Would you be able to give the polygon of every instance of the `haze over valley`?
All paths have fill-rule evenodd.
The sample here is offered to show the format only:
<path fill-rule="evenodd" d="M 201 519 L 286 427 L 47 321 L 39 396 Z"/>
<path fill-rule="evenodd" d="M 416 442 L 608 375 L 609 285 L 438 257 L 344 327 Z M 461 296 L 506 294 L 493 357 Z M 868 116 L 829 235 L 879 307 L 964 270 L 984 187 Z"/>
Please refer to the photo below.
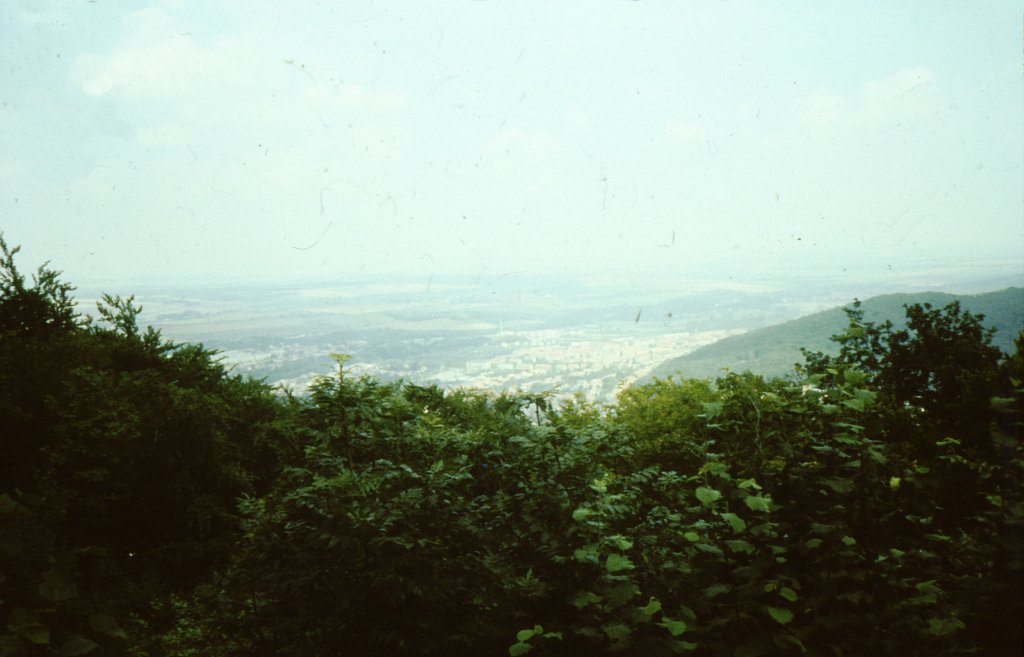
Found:
<path fill-rule="evenodd" d="M 550 391 L 561 397 L 579 394 L 589 400 L 609 402 L 621 386 L 642 379 L 664 362 L 721 339 L 878 294 L 944 289 L 969 294 L 1024 283 L 1011 267 L 989 262 L 986 266 L 915 270 L 894 278 L 891 272 L 864 271 L 840 281 L 813 270 L 781 272 L 777 279 L 702 279 L 695 275 L 664 279 L 611 275 L 602 280 L 510 273 L 496 276 L 404 278 L 303 283 L 273 286 L 245 285 L 223 286 L 141 287 L 134 290 L 143 310 L 142 319 L 176 341 L 200 342 L 221 352 L 222 362 L 233 370 L 302 394 L 317 375 L 332 371 L 331 353 L 351 354 L 347 371 L 426 384 L 495 390 Z M 89 310 L 100 289 L 80 289 L 83 310 Z"/>

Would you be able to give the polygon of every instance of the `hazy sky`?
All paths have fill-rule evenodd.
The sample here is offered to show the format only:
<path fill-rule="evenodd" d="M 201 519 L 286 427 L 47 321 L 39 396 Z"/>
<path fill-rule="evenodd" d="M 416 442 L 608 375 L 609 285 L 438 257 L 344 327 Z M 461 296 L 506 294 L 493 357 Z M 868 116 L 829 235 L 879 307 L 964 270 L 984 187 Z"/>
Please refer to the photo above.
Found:
<path fill-rule="evenodd" d="M 9 243 L 22 244 L 26 268 L 49 258 L 72 282 L 296 279 L 381 274 L 632 271 L 669 272 L 700 266 L 766 269 L 803 262 L 833 269 L 851 263 L 904 267 L 911 262 L 1024 261 L 1022 14 L 1019 0 L 792 1 L 500 1 L 3 0 L 0 11 L 0 227 Z"/>

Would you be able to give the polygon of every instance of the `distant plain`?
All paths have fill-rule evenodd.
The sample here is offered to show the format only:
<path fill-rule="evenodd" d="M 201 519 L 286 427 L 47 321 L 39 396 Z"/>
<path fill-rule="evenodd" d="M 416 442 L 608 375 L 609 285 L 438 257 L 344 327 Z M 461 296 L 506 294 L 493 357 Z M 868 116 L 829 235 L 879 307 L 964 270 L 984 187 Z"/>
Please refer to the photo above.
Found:
<path fill-rule="evenodd" d="M 101 292 L 134 296 L 143 307 L 141 321 L 161 330 L 166 339 L 199 343 L 220 352 L 221 361 L 235 373 L 263 379 L 301 394 L 315 377 L 330 372 L 330 353 L 350 353 L 352 372 L 450 387 L 552 391 L 562 396 L 578 393 L 594 401 L 610 401 L 621 386 L 643 378 L 664 362 L 725 338 L 880 294 L 931 291 L 978 293 L 1024 284 L 1024 274 L 1015 263 L 977 263 L 963 266 L 868 270 L 831 277 L 816 270 L 780 267 L 767 276 L 741 278 L 724 272 L 692 272 L 676 276 L 610 275 L 605 277 L 541 276 L 515 272 L 493 275 L 294 282 L 280 285 L 200 285 L 82 288 L 77 292 L 83 312 L 89 312 Z"/>

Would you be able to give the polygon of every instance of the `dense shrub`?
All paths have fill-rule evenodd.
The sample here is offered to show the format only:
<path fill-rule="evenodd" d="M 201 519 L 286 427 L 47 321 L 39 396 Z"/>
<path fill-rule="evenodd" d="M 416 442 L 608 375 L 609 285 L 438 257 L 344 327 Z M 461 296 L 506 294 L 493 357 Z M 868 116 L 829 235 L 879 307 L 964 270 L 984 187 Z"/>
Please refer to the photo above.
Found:
<path fill-rule="evenodd" d="M 555 405 L 548 395 L 455 391 L 348 375 L 342 354 L 335 375 L 322 378 L 304 398 L 281 395 L 259 382 L 232 377 L 202 345 L 178 345 L 137 327 L 133 300 L 106 296 L 96 321 L 75 313 L 70 287 L 44 266 L 29 284 L 13 265 L 14 250 L 0 245 L 0 655 L 510 655 L 693 654 L 706 655 L 1021 654 L 1022 582 L 1022 353 L 1000 359 L 976 316 L 948 308 L 909 307 L 907 328 L 867 324 L 854 306 L 836 358 L 812 353 L 788 381 L 734 373 L 714 381 L 662 380 L 628 389 L 608 408 L 577 401 Z"/>

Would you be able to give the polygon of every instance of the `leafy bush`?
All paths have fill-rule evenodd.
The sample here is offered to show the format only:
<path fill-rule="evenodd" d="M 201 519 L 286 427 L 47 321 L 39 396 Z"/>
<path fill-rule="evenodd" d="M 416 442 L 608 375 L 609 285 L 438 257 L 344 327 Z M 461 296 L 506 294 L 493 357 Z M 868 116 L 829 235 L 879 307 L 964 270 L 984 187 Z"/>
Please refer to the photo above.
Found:
<path fill-rule="evenodd" d="M 910 306 L 906 328 L 868 324 L 853 306 L 838 356 L 808 354 L 802 369 L 785 381 L 738 373 L 711 380 L 659 380 L 627 390 L 608 408 L 575 401 L 556 406 L 548 395 L 457 391 L 349 375 L 339 354 L 337 370 L 298 399 L 228 374 L 203 346 L 173 344 L 137 326 L 134 299 L 105 296 L 97 321 L 75 313 L 70 287 L 44 265 L 30 283 L 14 268 L 15 250 L 0 241 L 0 655 L 13 655 L 518 655 L 685 654 L 758 656 L 801 654 L 1019 655 L 1024 584 L 1021 420 L 1024 335 L 1013 358 L 999 360 L 979 319 L 957 307 Z"/>

